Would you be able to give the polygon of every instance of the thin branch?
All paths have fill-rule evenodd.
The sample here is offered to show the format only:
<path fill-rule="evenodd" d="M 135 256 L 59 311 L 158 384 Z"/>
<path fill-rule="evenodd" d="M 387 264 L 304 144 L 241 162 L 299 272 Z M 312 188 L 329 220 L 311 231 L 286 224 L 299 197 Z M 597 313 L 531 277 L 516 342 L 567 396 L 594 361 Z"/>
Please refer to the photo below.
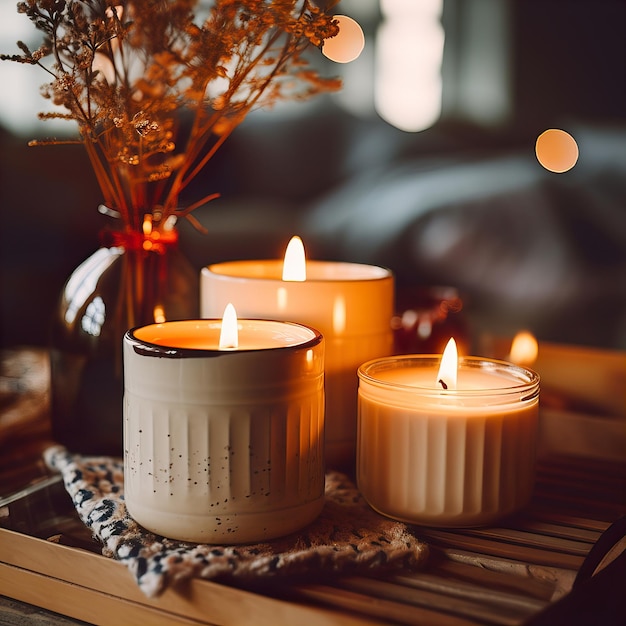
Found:
<path fill-rule="evenodd" d="M 148 12 L 143 0 L 125 0 L 123 19 L 109 0 L 66 0 L 62 3 L 48 0 L 31 0 L 18 6 L 45 36 L 45 44 L 34 53 L 18 42 L 23 55 L 0 55 L 0 59 L 37 65 L 53 78 L 45 93 L 67 113 L 44 115 L 75 120 L 106 203 L 119 212 L 126 228 L 140 229 L 144 212 L 159 206 L 162 223 L 170 215 L 184 218 L 201 228 L 191 213 L 219 195 L 210 194 L 182 209 L 178 207 L 180 194 L 205 167 L 249 111 L 263 103 L 271 103 L 288 96 L 280 81 L 290 76 L 311 87 L 304 95 L 338 88 L 335 79 L 321 79 L 316 71 L 300 72 L 307 63 L 300 55 L 312 41 L 315 45 L 332 30 L 332 16 L 315 8 L 308 0 L 275 3 L 241 0 L 235 3 L 218 0 L 211 5 L 203 27 L 196 26 L 193 8 L 200 0 L 151 2 Z M 172 129 L 174 117 L 183 109 L 192 112 L 190 133 L 176 150 L 177 139 Z M 217 87 L 223 66 L 230 66 L 229 78 L 217 101 L 209 98 L 210 87 Z M 113 70 L 97 76 L 93 66 L 96 55 L 102 53 L 110 62 Z M 75 143 L 71 141 L 41 140 L 36 145 Z M 326 12 L 339 0 L 327 0 Z"/>

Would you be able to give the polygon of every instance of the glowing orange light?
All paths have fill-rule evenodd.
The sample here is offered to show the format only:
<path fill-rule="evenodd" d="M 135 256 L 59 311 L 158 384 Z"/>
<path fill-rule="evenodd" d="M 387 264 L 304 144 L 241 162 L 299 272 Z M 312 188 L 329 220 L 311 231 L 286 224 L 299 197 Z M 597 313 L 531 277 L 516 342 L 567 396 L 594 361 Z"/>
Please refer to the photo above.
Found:
<path fill-rule="evenodd" d="M 436 381 L 437 387 L 450 390 L 456 389 L 457 385 L 458 355 L 455 339 L 451 337 L 443 353 Z"/>
<path fill-rule="evenodd" d="M 306 281 L 306 259 L 304 247 L 302 240 L 297 235 L 291 238 L 286 250 L 283 264 L 282 281 L 301 282 Z"/>
<path fill-rule="evenodd" d="M 162 305 L 156 305 L 153 310 L 153 314 L 154 322 L 157 323 L 162 323 L 166 321 L 166 319 L 164 309 Z"/>
<path fill-rule="evenodd" d="M 343 15 L 336 15 L 332 18 L 338 22 L 339 31 L 337 35 L 325 40 L 322 46 L 322 53 L 329 59 L 338 63 L 349 63 L 359 57 L 365 45 L 365 40 L 363 32 L 359 24 L 351 18 Z"/>
<path fill-rule="evenodd" d="M 529 331 L 519 331 L 513 339 L 508 360 L 519 365 L 531 365 L 536 360 L 538 353 L 538 343 L 534 336 Z"/>
<path fill-rule="evenodd" d="M 332 325 L 334 333 L 337 335 L 344 333 L 346 328 L 346 304 L 343 296 L 337 296 L 334 301 L 333 306 L 333 315 L 332 317 L 333 321 Z"/>
<path fill-rule="evenodd" d="M 577 161 L 579 156 L 579 151 L 577 143 L 572 136 L 563 130 L 555 129 L 550 129 L 545 131 L 537 138 L 535 151 L 538 161 L 545 169 L 557 173 L 563 173 L 573 168 Z"/>
<path fill-rule="evenodd" d="M 142 225 L 143 234 L 146 236 L 150 235 L 152 231 L 152 215 L 150 214 L 146 214 L 145 213 L 144 218 Z"/>

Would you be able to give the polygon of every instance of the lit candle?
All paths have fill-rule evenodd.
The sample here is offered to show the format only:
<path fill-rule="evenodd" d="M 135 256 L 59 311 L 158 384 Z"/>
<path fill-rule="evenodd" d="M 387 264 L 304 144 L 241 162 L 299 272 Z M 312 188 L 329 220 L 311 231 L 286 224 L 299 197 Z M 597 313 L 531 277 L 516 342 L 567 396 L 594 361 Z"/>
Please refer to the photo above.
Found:
<path fill-rule="evenodd" d="M 237 320 L 235 309 L 229 308 L 222 319 L 188 320 L 149 325 L 128 331 L 124 338 L 124 425 L 125 499 L 130 515 L 148 530 L 175 539 L 207 543 L 237 543 L 262 541 L 297 531 L 315 519 L 324 505 L 324 396 L 323 375 L 324 339 L 318 331 L 298 324 L 264 320 Z"/>
<path fill-rule="evenodd" d="M 485 525 L 522 508 L 530 501 L 534 484 L 538 413 L 539 377 L 532 371 L 509 363 L 476 357 L 456 358 L 455 350 L 445 355 L 454 359 L 451 365 L 435 355 L 409 355 L 369 361 L 359 368 L 359 405 L 357 459 L 357 479 L 360 490 L 372 507 L 390 517 L 422 525 L 460 527 Z M 451 371 L 458 377 L 454 383 Z"/>
<path fill-rule="evenodd" d="M 301 242 L 295 237 L 288 247 L 288 256 L 283 260 L 250 260 L 219 263 L 202 268 L 200 285 L 201 316 L 209 318 L 220 315 L 227 303 L 232 302 L 244 317 L 286 320 L 307 325 L 319 330 L 325 338 L 326 422 L 326 459 L 330 466 L 342 466 L 354 463 L 356 444 L 357 367 L 369 359 L 390 355 L 393 348 L 391 322 L 394 304 L 394 280 L 391 271 L 380 267 L 361 264 L 306 260 Z"/>

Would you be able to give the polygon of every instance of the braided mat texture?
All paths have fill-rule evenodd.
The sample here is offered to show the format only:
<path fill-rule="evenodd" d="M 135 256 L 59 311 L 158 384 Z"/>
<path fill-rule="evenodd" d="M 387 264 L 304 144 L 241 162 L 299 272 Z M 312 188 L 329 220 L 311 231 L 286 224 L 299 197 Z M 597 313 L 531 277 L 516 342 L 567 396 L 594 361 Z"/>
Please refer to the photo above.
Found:
<path fill-rule="evenodd" d="M 392 568 L 417 568 L 423 564 L 428 554 L 427 546 L 412 535 L 406 525 L 379 515 L 367 505 L 350 479 L 340 472 L 327 472 L 325 489 L 326 503 L 320 516 L 305 529 L 282 538 L 262 543 L 232 546 L 187 543 L 158 536 L 146 531 L 129 516 L 124 501 L 123 463 L 120 459 L 108 457 L 84 457 L 71 454 L 60 445 L 45 450 L 44 457 L 48 466 L 62 473 L 66 490 L 72 498 L 77 513 L 103 547 L 103 554 L 125 563 L 136 579 L 140 588 L 149 597 L 157 596 L 166 586 L 191 577 L 225 581 L 234 579 L 245 580 L 290 576 L 323 572 L 340 572 L 363 573 Z"/>

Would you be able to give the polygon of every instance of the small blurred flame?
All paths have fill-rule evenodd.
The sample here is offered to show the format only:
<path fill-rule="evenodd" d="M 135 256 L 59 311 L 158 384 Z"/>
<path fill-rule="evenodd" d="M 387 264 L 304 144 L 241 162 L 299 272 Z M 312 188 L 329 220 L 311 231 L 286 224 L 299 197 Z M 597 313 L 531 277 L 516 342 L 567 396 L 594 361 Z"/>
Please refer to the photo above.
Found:
<path fill-rule="evenodd" d="M 334 301 L 333 306 L 333 331 L 337 336 L 345 332 L 346 324 L 346 304 L 343 296 L 337 296 Z"/>
<path fill-rule="evenodd" d="M 235 349 L 238 347 L 238 331 L 237 314 L 235 308 L 232 303 L 228 303 L 224 311 L 220 334 L 219 346 L 220 350 Z"/>
<path fill-rule="evenodd" d="M 153 314 L 154 322 L 157 323 L 162 323 L 166 321 L 166 318 L 163 306 L 159 304 L 156 304 L 153 310 Z"/>
<path fill-rule="evenodd" d="M 519 365 L 530 365 L 534 363 L 538 355 L 538 344 L 536 339 L 529 331 L 521 331 L 517 333 L 512 342 L 510 352 L 508 359 L 512 362 Z"/>
<path fill-rule="evenodd" d="M 306 257 L 303 243 L 300 237 L 294 235 L 289 242 L 285 254 L 283 266 L 282 281 L 301 282 L 306 281 Z"/>
<path fill-rule="evenodd" d="M 443 353 L 437 377 L 436 386 L 444 388 L 442 389 L 452 390 L 456 389 L 457 385 L 458 355 L 455 339 L 451 337 Z"/>
<path fill-rule="evenodd" d="M 142 228 L 144 236 L 149 236 L 152 232 L 152 222 L 153 222 L 151 214 L 145 214 L 142 226 Z"/>

